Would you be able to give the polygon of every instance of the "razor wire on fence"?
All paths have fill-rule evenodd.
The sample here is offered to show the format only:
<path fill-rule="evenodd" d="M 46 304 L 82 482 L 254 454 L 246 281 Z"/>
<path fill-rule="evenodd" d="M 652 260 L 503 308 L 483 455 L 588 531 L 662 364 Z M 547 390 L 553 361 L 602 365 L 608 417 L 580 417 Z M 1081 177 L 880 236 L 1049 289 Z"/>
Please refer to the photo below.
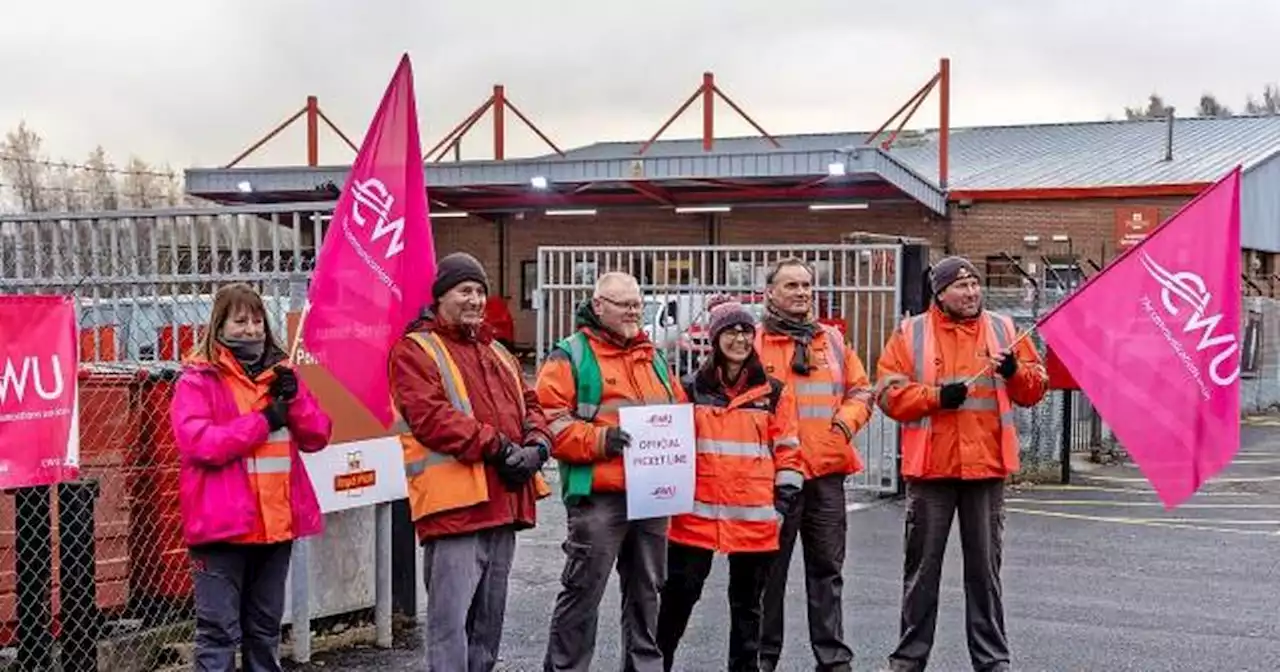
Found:
<path fill-rule="evenodd" d="M 195 346 L 209 318 L 215 291 L 231 282 L 248 282 L 262 294 L 273 334 L 285 345 L 291 319 L 303 307 L 307 282 L 330 204 L 279 206 L 29 216 L 0 218 L 0 294 L 63 294 L 76 298 L 80 338 L 79 402 L 80 480 L 0 495 L 0 649 L 12 649 L 22 669 L 45 670 L 57 659 L 62 670 L 153 670 L 187 662 L 192 633 L 192 579 L 179 509 L 178 455 L 169 423 L 169 403 L 182 359 Z"/>

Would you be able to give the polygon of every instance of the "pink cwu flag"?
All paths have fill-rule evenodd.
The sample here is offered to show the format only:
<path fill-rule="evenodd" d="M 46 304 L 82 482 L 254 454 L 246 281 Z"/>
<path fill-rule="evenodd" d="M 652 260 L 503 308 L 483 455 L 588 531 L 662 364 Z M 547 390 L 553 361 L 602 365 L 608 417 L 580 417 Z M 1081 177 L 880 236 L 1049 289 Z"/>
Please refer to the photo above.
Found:
<path fill-rule="evenodd" d="M 430 286 L 435 273 L 435 255 L 426 194 L 411 63 L 407 54 L 401 60 L 376 113 L 338 201 L 317 260 L 317 266 L 308 291 L 308 307 L 303 319 L 301 347 L 372 413 L 387 428 L 393 419 L 387 376 L 388 354 L 397 338 L 430 298 Z"/>
<path fill-rule="evenodd" d="M 1038 329 L 1152 485 L 1168 510 L 1180 505 L 1231 462 L 1239 448 L 1241 313 L 1242 291 L 1239 205 L 1240 171 L 1238 166 L 1111 264 L 1039 322 Z"/>
<path fill-rule="evenodd" d="M 79 478 L 78 333 L 75 299 L 67 296 L 0 295 L 0 387 L 0 490 L 47 485 Z"/>

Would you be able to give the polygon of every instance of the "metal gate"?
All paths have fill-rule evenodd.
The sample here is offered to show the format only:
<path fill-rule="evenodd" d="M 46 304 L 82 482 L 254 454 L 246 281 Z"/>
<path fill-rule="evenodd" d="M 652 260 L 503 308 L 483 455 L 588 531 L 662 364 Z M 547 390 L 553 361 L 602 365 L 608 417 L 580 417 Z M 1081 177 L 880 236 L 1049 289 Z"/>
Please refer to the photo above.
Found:
<path fill-rule="evenodd" d="M 819 319 L 842 330 L 872 376 L 882 347 L 898 323 L 901 303 L 901 246 L 896 244 L 846 244 L 838 245 L 573 247 L 565 246 L 539 247 L 537 263 L 537 289 L 534 299 L 537 321 L 537 357 L 539 364 L 550 348 L 560 339 L 572 333 L 575 311 L 592 295 L 596 278 L 608 271 L 624 271 L 638 279 L 644 300 L 644 332 L 663 350 L 680 376 L 694 369 L 708 349 L 706 301 L 719 293 L 733 295 L 761 317 L 766 274 L 773 263 L 791 256 L 805 260 L 815 271 L 814 296 Z M 850 480 L 851 487 L 876 492 L 896 492 L 898 485 L 898 425 L 877 410 L 868 426 L 856 435 L 856 443 L 865 463 L 865 470 Z"/>

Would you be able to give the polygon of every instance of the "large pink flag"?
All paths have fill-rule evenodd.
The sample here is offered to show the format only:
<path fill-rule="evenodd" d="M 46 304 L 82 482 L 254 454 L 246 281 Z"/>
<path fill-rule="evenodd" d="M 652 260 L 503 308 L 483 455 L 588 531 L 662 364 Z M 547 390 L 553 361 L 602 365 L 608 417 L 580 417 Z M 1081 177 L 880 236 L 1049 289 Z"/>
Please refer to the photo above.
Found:
<path fill-rule="evenodd" d="M 430 287 L 435 271 L 435 255 L 426 194 L 411 63 L 407 54 L 402 59 L 384 95 L 338 201 L 320 253 L 308 293 L 308 308 L 303 318 L 301 347 L 387 427 L 393 419 L 387 377 L 387 359 L 393 343 L 430 298 Z"/>
<path fill-rule="evenodd" d="M 1181 504 L 1230 463 L 1239 449 L 1241 277 L 1239 202 L 1240 170 L 1238 166 L 1111 264 L 1039 322 L 1038 329 L 1142 471 L 1168 509 Z"/>

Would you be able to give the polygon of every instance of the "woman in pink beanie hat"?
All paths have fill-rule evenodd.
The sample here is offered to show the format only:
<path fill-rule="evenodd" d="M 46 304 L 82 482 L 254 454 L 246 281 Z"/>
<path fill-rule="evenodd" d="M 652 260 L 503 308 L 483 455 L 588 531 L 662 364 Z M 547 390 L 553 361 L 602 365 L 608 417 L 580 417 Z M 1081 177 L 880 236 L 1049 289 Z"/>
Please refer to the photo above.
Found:
<path fill-rule="evenodd" d="M 758 671 L 763 592 L 779 543 L 780 513 L 798 493 L 803 483 L 794 395 L 782 382 L 767 375 L 755 351 L 756 320 L 741 303 L 719 296 L 709 302 L 709 331 L 712 353 L 697 370 L 680 381 L 694 406 L 697 461 L 693 512 L 672 517 L 669 535 L 668 576 L 661 595 L 657 639 L 667 670 L 672 669 L 675 652 L 718 552 L 728 554 L 730 575 L 729 589 L 730 623 L 728 670 Z"/>

